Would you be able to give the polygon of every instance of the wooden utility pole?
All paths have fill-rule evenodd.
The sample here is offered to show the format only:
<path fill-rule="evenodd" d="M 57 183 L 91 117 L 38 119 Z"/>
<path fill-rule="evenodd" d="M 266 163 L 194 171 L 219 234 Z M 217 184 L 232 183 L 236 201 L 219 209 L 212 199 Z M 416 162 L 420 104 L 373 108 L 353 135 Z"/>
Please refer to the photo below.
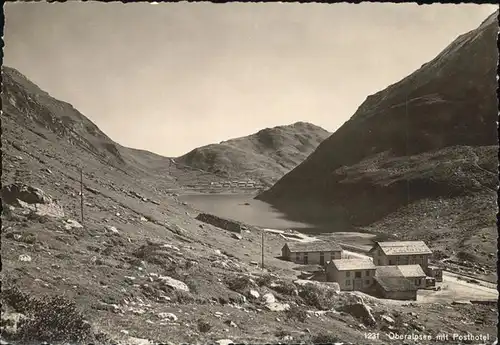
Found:
<path fill-rule="evenodd" d="M 264 232 L 265 232 L 263 228 L 262 233 L 262 238 L 261 249 L 262 259 L 261 266 L 263 270 L 264 268 Z"/>
<path fill-rule="evenodd" d="M 81 210 L 81 222 L 83 226 L 84 220 L 84 207 L 83 186 L 83 170 L 81 167 L 80 172 L 80 198 L 81 204 L 80 202 Z"/>

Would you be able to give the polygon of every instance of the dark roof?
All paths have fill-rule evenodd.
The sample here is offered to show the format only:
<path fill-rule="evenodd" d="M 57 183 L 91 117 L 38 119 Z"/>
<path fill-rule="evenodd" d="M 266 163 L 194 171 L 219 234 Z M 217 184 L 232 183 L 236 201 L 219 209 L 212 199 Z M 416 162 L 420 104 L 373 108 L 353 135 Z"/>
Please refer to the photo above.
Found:
<path fill-rule="evenodd" d="M 403 274 L 397 266 L 378 266 L 375 275 L 374 279 L 384 290 L 388 292 L 409 291 L 416 291 L 417 289 L 415 285 L 409 280 L 405 278 Z"/>
<path fill-rule="evenodd" d="M 290 252 L 323 252 L 340 251 L 343 249 L 338 244 L 334 242 L 316 241 L 310 242 L 287 242 L 285 245 L 289 248 Z"/>
<path fill-rule="evenodd" d="M 402 272 L 401 272 L 397 266 L 377 266 L 375 276 L 384 277 L 404 277 Z"/>
<path fill-rule="evenodd" d="M 397 255 L 412 254 L 416 255 L 425 254 L 432 254 L 432 251 L 428 247 L 423 241 L 395 241 L 391 242 L 377 242 L 375 246 L 369 251 L 371 252 L 378 246 L 383 251 L 385 255 Z"/>

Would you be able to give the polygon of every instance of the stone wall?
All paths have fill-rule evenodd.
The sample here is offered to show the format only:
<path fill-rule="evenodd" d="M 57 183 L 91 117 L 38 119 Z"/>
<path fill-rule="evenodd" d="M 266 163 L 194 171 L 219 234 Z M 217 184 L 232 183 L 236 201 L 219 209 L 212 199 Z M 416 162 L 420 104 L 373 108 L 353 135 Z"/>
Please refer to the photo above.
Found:
<path fill-rule="evenodd" d="M 241 233 L 242 229 L 241 224 L 235 221 L 225 219 L 218 217 L 217 216 L 205 213 L 201 213 L 195 218 L 198 220 L 229 231 L 234 232 Z"/>

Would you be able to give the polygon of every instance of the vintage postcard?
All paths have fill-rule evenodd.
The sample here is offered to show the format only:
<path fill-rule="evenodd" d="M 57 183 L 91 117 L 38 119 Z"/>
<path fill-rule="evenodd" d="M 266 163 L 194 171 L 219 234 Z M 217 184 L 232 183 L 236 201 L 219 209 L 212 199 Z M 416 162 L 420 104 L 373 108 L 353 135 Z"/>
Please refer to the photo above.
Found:
<path fill-rule="evenodd" d="M 2 73 L 2 321 L 1 344 L 222 344 L 497 344 L 497 248 L 498 132 L 497 68 L 498 6 L 485 4 L 297 3 L 213 3 L 209 2 L 113 3 L 68 1 L 63 3 L 15 2 L 6 3 Z"/>

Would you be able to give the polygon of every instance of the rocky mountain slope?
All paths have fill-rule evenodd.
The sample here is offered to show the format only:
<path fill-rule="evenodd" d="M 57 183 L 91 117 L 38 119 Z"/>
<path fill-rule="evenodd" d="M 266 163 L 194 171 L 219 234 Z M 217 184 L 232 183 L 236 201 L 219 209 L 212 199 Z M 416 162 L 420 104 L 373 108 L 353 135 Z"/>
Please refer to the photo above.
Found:
<path fill-rule="evenodd" d="M 242 180 L 249 179 L 257 181 L 267 185 L 274 183 L 285 174 L 302 162 L 319 144 L 332 133 L 310 123 L 298 122 L 291 125 L 267 128 L 251 135 L 197 148 L 176 159 L 176 163 L 211 173 L 226 179 L 234 178 Z"/>
<path fill-rule="evenodd" d="M 456 254 L 476 260 L 485 260 L 494 265 L 491 255 L 495 250 L 492 240 L 496 239 L 496 191 L 498 183 L 497 92 L 497 66 L 498 60 L 497 41 L 498 25 L 496 12 L 476 29 L 457 38 L 436 57 L 406 78 L 367 98 L 350 120 L 319 146 L 303 163 L 286 175 L 271 188 L 257 198 L 269 202 L 293 218 L 305 219 L 329 227 L 331 231 L 342 230 L 354 226 L 401 237 L 423 239 L 451 255 Z M 479 230 L 486 238 L 475 238 Z"/>
<path fill-rule="evenodd" d="M 440 305 L 387 305 L 382 301 L 360 293 L 338 292 L 338 286 L 319 286 L 295 280 L 300 271 L 297 265 L 275 258 L 285 241 L 278 234 L 267 234 L 265 254 L 266 269 L 259 269 L 256 264 L 260 257 L 260 229 L 247 225 L 237 234 L 197 220 L 198 212 L 163 191 L 176 183 L 165 178 L 169 159 L 146 152 L 124 148 L 114 142 L 71 106 L 52 98 L 13 69 L 3 68 L 2 119 L 2 253 L 1 338 L 15 344 L 38 344 L 44 341 L 54 344 L 151 344 L 149 340 L 168 344 L 197 342 L 226 344 L 232 341 L 251 343 L 300 342 L 330 343 L 339 340 L 346 344 L 359 344 L 365 341 L 363 331 L 382 332 L 380 340 L 369 340 L 373 344 L 392 343 L 385 333 L 410 328 L 417 334 L 424 332 L 477 332 L 474 321 L 481 320 L 481 333 L 496 334 L 496 315 L 488 305 L 477 305 L 472 312 L 470 306 L 456 305 L 446 308 Z M 80 193 L 80 169 L 83 169 L 83 205 Z"/>
<path fill-rule="evenodd" d="M 70 105 L 52 98 L 13 69 L 3 68 L 2 119 L 2 271 L 1 320 L 2 340 L 17 344 L 39 343 L 104 344 L 150 344 L 149 340 L 165 343 L 198 342 L 226 344 L 231 341 L 260 343 L 297 341 L 360 343 L 364 341 L 363 330 L 395 330 L 410 326 L 416 332 L 448 330 L 454 332 L 465 329 L 474 332 L 474 319 L 481 318 L 483 332 L 495 333 L 496 319 L 488 306 L 478 306 L 472 315 L 468 306 L 457 305 L 448 310 L 433 304 L 426 307 L 394 305 L 389 309 L 381 301 L 362 294 L 338 292 L 336 285 L 321 287 L 297 281 L 297 265 L 275 258 L 285 241 L 278 235 L 268 235 L 265 253 L 266 269 L 256 267 L 260 254 L 260 230 L 247 225 L 238 235 L 196 219 L 198 212 L 163 191 L 176 181 L 163 178 L 169 159 L 146 152 L 124 148 L 115 143 Z M 80 169 L 83 170 L 83 205 L 80 198 Z M 372 344 L 390 342 L 385 333 Z M 457 323 L 455 319 L 470 321 L 468 326 Z"/>

